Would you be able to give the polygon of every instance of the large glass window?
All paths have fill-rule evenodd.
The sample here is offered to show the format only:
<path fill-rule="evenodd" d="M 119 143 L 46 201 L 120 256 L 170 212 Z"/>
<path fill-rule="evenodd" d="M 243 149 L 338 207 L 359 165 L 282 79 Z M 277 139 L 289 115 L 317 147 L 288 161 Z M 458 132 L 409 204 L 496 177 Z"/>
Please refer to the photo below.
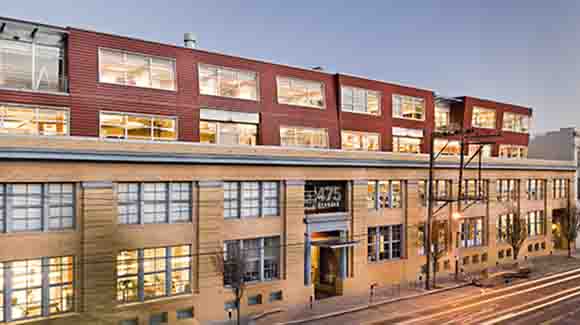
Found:
<path fill-rule="evenodd" d="M 460 236 L 459 247 L 465 248 L 472 247 L 482 246 L 483 244 L 484 229 L 483 228 L 483 218 L 467 218 L 460 221 Z"/>
<path fill-rule="evenodd" d="M 569 194 L 569 181 L 566 179 L 554 179 L 553 182 L 553 199 L 567 199 Z"/>
<path fill-rule="evenodd" d="M 434 146 L 433 151 L 434 149 L 435 154 L 437 154 L 441 153 L 441 155 L 452 156 L 459 156 L 461 152 L 461 148 L 460 143 L 459 141 L 453 140 L 435 139 L 434 142 Z"/>
<path fill-rule="evenodd" d="M 526 195 L 528 200 L 542 200 L 544 199 L 545 187 L 545 181 L 541 179 L 528 179 L 526 182 Z"/>
<path fill-rule="evenodd" d="M 328 148 L 328 133 L 327 129 L 323 128 L 311 128 L 282 126 L 280 129 L 280 140 L 281 146 L 298 147 Z"/>
<path fill-rule="evenodd" d="M 528 133 L 530 126 L 530 116 L 526 115 L 508 112 L 504 112 L 503 117 L 503 130 L 506 131 L 516 132 L 523 133 Z"/>
<path fill-rule="evenodd" d="M 503 202 L 510 201 L 516 201 L 518 197 L 519 193 L 518 188 L 518 184 L 519 184 L 517 179 L 501 179 L 497 180 L 496 187 L 497 201 Z"/>
<path fill-rule="evenodd" d="M 379 92 L 354 87 L 342 86 L 341 89 L 341 105 L 342 111 L 375 115 L 381 115 L 380 106 L 380 101 L 381 97 Z"/>
<path fill-rule="evenodd" d="M 143 300 L 186 293 L 191 293 L 191 287 L 190 283 L 191 275 L 191 247 L 187 245 L 178 246 L 140 249 L 119 252 L 117 256 L 117 301 L 121 303 L 125 303 Z"/>
<path fill-rule="evenodd" d="M 444 131 L 449 129 L 450 125 L 451 115 L 451 109 L 449 103 L 437 102 L 435 106 L 435 128 L 440 131 Z"/>
<path fill-rule="evenodd" d="M 528 153 L 528 149 L 526 146 L 512 145 L 500 145 L 499 148 L 499 157 L 503 158 L 518 159 L 522 159 L 527 157 Z"/>
<path fill-rule="evenodd" d="M 73 229 L 74 225 L 75 212 L 74 185 L 69 183 L 29 184 L 22 183 L 20 184 L 0 184 L 0 232 L 47 231 Z"/>
<path fill-rule="evenodd" d="M 476 152 L 479 156 L 478 150 L 479 151 L 480 149 L 482 157 L 487 158 L 491 157 L 492 155 L 492 145 L 490 144 L 485 144 L 481 145 L 475 144 L 470 144 L 468 148 L 469 150 L 469 155 L 470 157 L 476 154 Z M 476 158 L 474 159 L 477 159 L 477 155 Z"/>
<path fill-rule="evenodd" d="M 215 66 L 204 64 L 199 64 L 199 74 L 200 94 L 254 100 L 258 100 L 258 80 L 257 73 L 250 71 Z"/>
<path fill-rule="evenodd" d="M 159 89 L 168 90 L 176 90 L 175 65 L 175 61 L 172 59 L 156 57 L 122 51 L 101 48 L 99 51 L 99 82 Z"/>
<path fill-rule="evenodd" d="M 446 180 L 440 179 L 438 180 L 433 180 L 433 196 L 435 205 L 440 205 L 444 204 L 444 201 L 450 199 L 452 186 L 452 180 Z M 428 181 L 419 181 L 418 189 L 419 191 L 419 198 L 423 205 L 428 205 L 428 191 L 429 193 L 428 185 Z"/>
<path fill-rule="evenodd" d="M 380 135 L 377 133 L 364 132 L 350 131 L 345 131 L 343 130 L 341 134 L 342 142 L 342 149 L 349 150 L 374 151 L 379 151 L 380 147 Z"/>
<path fill-rule="evenodd" d="M 526 217 L 527 227 L 529 237 L 540 236 L 545 235 L 545 220 L 543 211 L 534 211 L 526 213 Z"/>
<path fill-rule="evenodd" d="M 322 82 L 305 80 L 287 77 L 277 76 L 277 93 L 278 103 L 292 105 L 317 108 L 325 108 L 325 103 L 324 85 Z"/>
<path fill-rule="evenodd" d="M 421 147 L 423 139 L 423 130 L 415 129 L 409 129 L 405 128 L 393 127 L 392 131 L 393 135 L 393 152 L 410 153 L 421 153 Z"/>
<path fill-rule="evenodd" d="M 35 259 L 0 263 L 2 267 L 0 274 L 0 296 L 6 300 L 0 300 L 0 321 L 11 321 L 42 317 L 62 313 L 74 311 L 74 277 L 73 256 L 42 258 Z M 3 275 L 10 274 L 9 279 L 4 278 Z M 4 305 L 4 301 L 8 301 L 10 305 Z"/>
<path fill-rule="evenodd" d="M 234 145 L 257 145 L 258 125 L 252 124 L 230 123 L 224 122 L 204 121 L 200 121 L 200 142 L 203 143 L 217 144 Z"/>
<path fill-rule="evenodd" d="M 473 107 L 472 116 L 472 127 L 491 129 L 496 129 L 496 112 L 494 109 L 490 109 L 479 107 Z"/>
<path fill-rule="evenodd" d="M 402 190 L 403 182 L 391 180 L 392 181 L 368 181 L 368 205 L 370 209 L 398 208 L 402 208 Z"/>
<path fill-rule="evenodd" d="M 464 182 L 464 186 L 462 190 L 462 194 L 464 197 L 466 202 L 482 202 L 487 200 L 487 192 L 488 180 L 470 179 L 465 179 Z"/>
<path fill-rule="evenodd" d="M 69 113 L 68 109 L 62 108 L 55 108 L 35 106 L 15 104 L 6 104 L 0 103 L 0 134 L 36 135 L 41 136 L 65 136 L 69 134 Z"/>
<path fill-rule="evenodd" d="M 36 26 L 7 22 L 3 22 L 0 37 L 0 88 L 6 88 L 36 91 L 67 92 L 66 77 L 66 57 L 65 50 L 66 42 L 64 33 L 50 32 Z"/>
<path fill-rule="evenodd" d="M 116 112 L 100 112 L 100 137 L 106 138 L 127 139 L 150 140 L 177 140 L 177 118 L 173 117 L 146 115 Z"/>
<path fill-rule="evenodd" d="M 224 257 L 226 265 L 229 263 L 228 258 L 228 254 L 233 254 L 234 251 L 239 252 L 246 262 L 244 278 L 244 282 L 265 281 L 275 280 L 279 278 L 280 262 L 280 237 L 268 237 L 261 238 L 238 240 L 224 242 Z M 231 278 L 228 274 L 224 274 L 224 285 L 228 286 L 231 282 Z"/>
<path fill-rule="evenodd" d="M 497 221 L 497 241 L 500 242 L 506 241 L 508 238 L 508 232 L 512 226 L 514 221 L 514 215 L 513 213 L 511 214 L 506 214 L 498 216 Z"/>
<path fill-rule="evenodd" d="M 118 224 L 137 224 L 174 223 L 187 222 L 191 221 L 192 210 L 191 203 L 191 183 L 185 182 L 177 182 L 173 183 L 118 183 L 117 189 Z"/>
<path fill-rule="evenodd" d="M 279 214 L 279 182 L 224 182 L 224 218 L 239 218 L 254 217 L 275 216 Z"/>
<path fill-rule="evenodd" d="M 373 227 L 368 229 L 367 243 L 368 247 L 368 262 L 374 262 L 395 259 L 400 259 L 403 255 L 403 229 L 402 225 L 391 225 L 387 226 Z"/>
<path fill-rule="evenodd" d="M 425 99 L 423 98 L 402 95 L 394 94 L 392 98 L 393 117 L 400 118 L 425 121 Z"/>

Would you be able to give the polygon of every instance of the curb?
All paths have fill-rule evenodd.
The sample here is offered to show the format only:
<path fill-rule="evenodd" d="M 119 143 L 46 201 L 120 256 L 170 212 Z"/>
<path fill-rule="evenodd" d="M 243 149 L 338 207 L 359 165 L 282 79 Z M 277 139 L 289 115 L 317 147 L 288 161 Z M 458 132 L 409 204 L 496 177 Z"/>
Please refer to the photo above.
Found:
<path fill-rule="evenodd" d="M 430 291 L 397 298 L 374 302 L 372 303 L 335 312 L 314 316 L 307 318 L 302 319 L 283 322 L 275 323 L 275 325 L 288 325 L 301 324 L 307 322 L 311 322 L 325 319 L 339 316 L 360 311 L 388 304 L 417 298 L 427 296 L 460 288 L 472 285 L 469 283 L 461 284 L 445 288 Z"/>

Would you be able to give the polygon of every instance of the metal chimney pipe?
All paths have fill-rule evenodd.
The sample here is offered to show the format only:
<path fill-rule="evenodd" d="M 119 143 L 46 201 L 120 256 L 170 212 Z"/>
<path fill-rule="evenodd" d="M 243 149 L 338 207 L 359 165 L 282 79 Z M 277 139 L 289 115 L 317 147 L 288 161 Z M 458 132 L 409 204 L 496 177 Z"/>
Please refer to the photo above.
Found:
<path fill-rule="evenodd" d="M 186 33 L 184 33 L 184 47 L 193 49 L 197 48 L 197 38 L 195 34 L 196 33 L 188 32 Z"/>

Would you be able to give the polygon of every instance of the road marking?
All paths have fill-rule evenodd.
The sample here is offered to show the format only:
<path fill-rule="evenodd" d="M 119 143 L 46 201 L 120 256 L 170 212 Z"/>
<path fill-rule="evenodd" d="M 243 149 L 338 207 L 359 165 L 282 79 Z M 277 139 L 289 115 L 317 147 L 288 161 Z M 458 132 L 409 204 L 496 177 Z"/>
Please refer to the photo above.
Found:
<path fill-rule="evenodd" d="M 573 276 L 558 280 L 553 282 L 549 282 L 544 284 L 526 289 L 521 291 L 517 291 L 506 295 L 496 297 L 470 304 L 448 310 L 434 314 L 429 315 L 409 320 L 404 322 L 398 323 L 402 325 L 407 324 L 411 324 L 439 317 L 443 315 L 473 307 L 486 303 L 498 300 L 503 299 L 533 291 L 558 284 L 560 283 L 569 281 L 573 279 L 580 278 L 580 275 Z"/>
<path fill-rule="evenodd" d="M 580 291 L 578 291 L 566 296 L 548 302 L 541 305 L 530 308 L 519 312 L 513 313 L 508 314 L 498 318 L 482 323 L 480 325 L 491 325 L 517 317 L 538 310 L 558 303 L 565 300 L 569 299 L 573 297 L 580 296 Z M 580 287 L 576 287 L 573 289 L 579 289 Z M 542 300 L 544 300 L 550 297 L 547 297 Z M 549 296 L 551 297 L 555 295 Z"/>

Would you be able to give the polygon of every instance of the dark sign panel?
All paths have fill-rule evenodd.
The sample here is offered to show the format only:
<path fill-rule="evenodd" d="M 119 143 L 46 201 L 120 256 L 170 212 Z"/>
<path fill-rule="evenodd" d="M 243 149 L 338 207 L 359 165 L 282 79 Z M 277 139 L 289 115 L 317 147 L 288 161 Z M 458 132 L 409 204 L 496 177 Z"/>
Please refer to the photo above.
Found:
<path fill-rule="evenodd" d="M 305 184 L 305 199 L 304 206 L 306 214 L 326 213 L 333 212 L 346 212 L 346 182 L 342 181 L 307 181 Z"/>

